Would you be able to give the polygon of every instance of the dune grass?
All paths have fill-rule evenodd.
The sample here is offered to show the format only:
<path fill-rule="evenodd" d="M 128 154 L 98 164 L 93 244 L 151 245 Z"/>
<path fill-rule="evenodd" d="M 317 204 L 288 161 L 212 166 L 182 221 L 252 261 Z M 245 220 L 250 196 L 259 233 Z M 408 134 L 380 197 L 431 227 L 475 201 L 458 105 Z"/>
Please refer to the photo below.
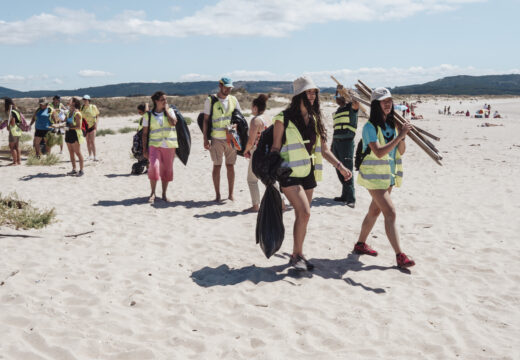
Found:
<path fill-rule="evenodd" d="M 41 155 L 39 159 L 33 150 L 29 155 L 26 162 L 26 165 L 31 166 L 37 165 L 46 166 L 51 166 L 57 164 L 60 160 L 60 159 L 57 155 L 50 153 L 46 155 Z"/>
<path fill-rule="evenodd" d="M 34 207 L 28 202 L 21 200 L 16 193 L 12 193 L 5 197 L 0 192 L 0 226 L 9 226 L 18 229 L 40 229 L 50 224 L 54 219 L 56 215 L 54 208 L 47 210 L 40 210 Z"/>
<path fill-rule="evenodd" d="M 107 129 L 103 129 L 97 130 L 96 135 L 96 136 L 100 136 L 113 135 L 117 133 L 113 130 L 109 128 Z"/>
<path fill-rule="evenodd" d="M 122 134 L 131 133 L 131 132 L 135 132 L 138 130 L 134 127 L 125 127 L 118 130 L 118 132 Z"/>
<path fill-rule="evenodd" d="M 20 137 L 20 138 L 19 142 L 23 144 L 23 143 L 30 142 L 28 141 L 32 142 L 33 138 L 32 134 L 27 132 L 24 132 Z"/>

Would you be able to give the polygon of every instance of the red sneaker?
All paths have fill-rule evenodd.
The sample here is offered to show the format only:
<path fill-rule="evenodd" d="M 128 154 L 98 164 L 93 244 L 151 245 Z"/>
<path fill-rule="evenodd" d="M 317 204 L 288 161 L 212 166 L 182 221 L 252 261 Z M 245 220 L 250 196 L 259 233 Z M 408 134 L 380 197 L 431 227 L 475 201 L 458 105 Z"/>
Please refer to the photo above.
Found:
<path fill-rule="evenodd" d="M 415 264 L 414 260 L 409 259 L 405 253 L 401 253 L 397 255 L 396 254 L 397 266 L 400 268 L 406 268 L 414 266 Z"/>
<path fill-rule="evenodd" d="M 354 247 L 354 252 L 358 254 L 364 254 L 372 256 L 376 256 L 378 255 L 377 251 L 376 251 L 370 247 L 370 246 L 365 243 L 356 243 Z"/>

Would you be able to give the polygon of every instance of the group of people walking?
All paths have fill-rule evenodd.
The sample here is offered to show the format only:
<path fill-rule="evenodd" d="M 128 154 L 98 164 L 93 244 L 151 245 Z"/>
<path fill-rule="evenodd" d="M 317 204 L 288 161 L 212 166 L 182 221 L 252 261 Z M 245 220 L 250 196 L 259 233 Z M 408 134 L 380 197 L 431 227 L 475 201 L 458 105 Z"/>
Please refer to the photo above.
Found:
<path fill-rule="evenodd" d="M 311 207 L 314 189 L 322 178 L 323 158 L 334 167 L 342 186 L 341 195 L 333 200 L 345 203 L 353 209 L 356 201 L 353 179 L 354 139 L 357 129 L 357 113 L 360 105 L 355 101 L 349 102 L 336 91 L 336 101 L 339 107 L 333 116 L 333 132 L 331 149 L 327 143 L 328 138 L 320 106 L 319 89 L 308 76 L 296 78 L 293 84 L 293 96 L 288 107 L 273 118 L 273 140 L 271 151 L 280 155 L 282 167 L 290 168 L 290 175 L 279 180 L 280 190 L 295 211 L 293 230 L 293 248 L 289 264 L 297 270 L 310 271 L 315 267 L 304 255 L 303 247 L 311 214 Z M 395 253 L 397 265 L 403 269 L 416 264 L 401 249 L 396 224 L 396 211 L 391 198 L 392 188 L 401 186 L 403 174 L 402 157 L 406 149 L 405 138 L 412 126 L 407 123 L 401 126 L 394 120 L 394 110 L 391 92 L 385 88 L 378 88 L 372 91 L 370 117 L 362 131 L 363 159 L 359 168 L 357 183 L 367 189 L 372 199 L 353 250 L 356 254 L 377 256 L 377 252 L 365 243 L 379 215 L 383 214 L 386 234 Z M 138 108 L 141 118 L 143 154 L 149 161 L 148 176 L 151 188 L 149 202 L 156 202 L 156 184 L 161 179 L 162 191 L 160 199 L 168 202 L 167 193 L 168 184 L 173 180 L 173 164 L 179 144 L 176 130 L 177 116 L 167 103 L 165 92 L 158 91 L 152 95 L 153 108 L 150 112 L 144 105 Z M 203 114 L 203 147 L 209 151 L 213 165 L 212 176 L 216 201 L 221 201 L 220 182 L 221 167 L 225 163 L 228 185 L 228 200 L 234 200 L 235 165 L 238 151 L 230 143 L 231 119 L 234 109 L 241 110 L 237 98 L 230 94 L 233 84 L 230 78 L 222 78 L 219 82 L 219 91 L 206 99 Z M 83 175 L 83 159 L 79 145 L 84 141 L 81 126 L 82 118 L 90 119 L 87 130 L 87 145 L 90 133 L 95 133 L 99 110 L 91 108 L 84 113 L 79 100 L 72 97 L 66 117 L 68 128 L 65 137 L 73 166 L 72 173 L 76 173 L 75 156 L 79 158 L 80 170 L 76 175 Z M 253 118 L 250 123 L 249 138 L 244 151 L 245 158 L 251 158 L 261 133 L 272 124 L 263 117 L 268 99 L 267 95 L 259 95 L 251 104 Z M 253 206 L 247 211 L 258 211 L 260 203 L 259 183 L 249 165 L 247 178 Z M 37 121 L 58 110 L 57 104 L 53 102 L 53 108 L 47 107 L 45 101 L 40 101 L 40 107 L 35 114 L 37 129 L 35 136 L 35 146 L 45 135 Z M 20 114 L 13 106 L 9 137 L 10 147 L 21 133 L 16 128 L 16 119 Z M 19 155 L 12 150 L 14 163 L 19 163 Z M 96 156 L 93 139 L 88 148 Z M 88 107 L 90 98 L 83 97 Z M 6 112 L 9 107 L 6 99 Z"/>
<path fill-rule="evenodd" d="M 84 143 L 86 138 L 89 159 L 97 162 L 95 140 L 99 111 L 96 105 L 91 104 L 89 95 L 83 96 L 83 105 L 77 97 L 70 98 L 66 107 L 61 102 L 61 96 L 55 95 L 50 103 L 46 98 L 39 98 L 38 105 L 28 125 L 29 130 L 35 125 L 33 144 L 36 157 L 42 156 L 41 144 L 50 145 L 50 136 L 56 136 L 56 142 L 60 147 L 60 154 L 63 149 L 63 139 L 67 145 L 73 170 L 66 175 L 82 176 L 84 172 L 84 160 L 80 145 Z M 4 107 L 9 135 L 9 146 L 13 162 L 9 165 L 20 165 L 21 156 L 20 141 L 24 119 L 22 114 L 12 98 L 5 98 Z M 79 172 L 76 166 L 76 157 L 79 164 Z M 48 150 L 52 146 L 46 146 Z"/>

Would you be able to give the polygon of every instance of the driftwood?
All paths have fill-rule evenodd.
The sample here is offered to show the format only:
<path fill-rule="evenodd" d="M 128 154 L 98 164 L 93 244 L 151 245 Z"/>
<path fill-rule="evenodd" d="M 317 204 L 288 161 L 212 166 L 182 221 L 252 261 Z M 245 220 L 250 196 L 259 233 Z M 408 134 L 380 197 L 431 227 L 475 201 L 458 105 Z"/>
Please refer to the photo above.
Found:
<path fill-rule="evenodd" d="M 94 231 L 87 231 L 89 232 L 79 233 L 80 234 L 65 235 L 65 237 L 70 238 L 74 237 L 74 238 L 84 235 L 92 233 L 94 233 Z"/>

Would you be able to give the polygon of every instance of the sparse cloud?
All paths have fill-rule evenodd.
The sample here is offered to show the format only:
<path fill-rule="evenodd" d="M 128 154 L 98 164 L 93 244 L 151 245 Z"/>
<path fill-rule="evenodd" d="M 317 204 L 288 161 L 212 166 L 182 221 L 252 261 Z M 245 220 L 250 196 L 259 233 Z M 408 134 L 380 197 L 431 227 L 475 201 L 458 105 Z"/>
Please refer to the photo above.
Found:
<path fill-rule="evenodd" d="M 84 77 L 90 78 L 91 77 L 109 77 L 114 75 L 114 74 L 109 72 L 98 70 L 94 70 L 86 69 L 84 70 L 80 70 L 78 73 L 79 76 Z"/>
<path fill-rule="evenodd" d="M 26 77 L 17 75 L 0 75 L 0 84 L 18 83 L 26 80 Z"/>
<path fill-rule="evenodd" d="M 113 35 L 123 37 L 127 40 L 137 39 L 142 36 L 165 37 L 209 36 L 249 36 L 282 37 L 288 36 L 293 32 L 305 29 L 308 25 L 338 21 L 361 22 L 384 21 L 407 18 L 422 13 L 443 12 L 452 11 L 466 4 L 480 2 L 485 0 L 404 0 L 397 1 L 383 0 L 263 0 L 256 1 L 238 0 L 221 0 L 213 4 L 205 6 L 190 15 L 169 21 L 149 19 L 144 11 L 125 11 L 109 19 L 98 20 L 95 14 L 80 10 L 57 8 L 51 13 L 42 13 L 23 20 L 9 22 L 0 20 L 0 44 L 27 44 L 52 37 L 76 38 L 80 35 L 88 34 L 90 39 L 102 39 L 106 41 Z M 236 14 L 247 14 L 247 16 L 236 16 Z"/>

